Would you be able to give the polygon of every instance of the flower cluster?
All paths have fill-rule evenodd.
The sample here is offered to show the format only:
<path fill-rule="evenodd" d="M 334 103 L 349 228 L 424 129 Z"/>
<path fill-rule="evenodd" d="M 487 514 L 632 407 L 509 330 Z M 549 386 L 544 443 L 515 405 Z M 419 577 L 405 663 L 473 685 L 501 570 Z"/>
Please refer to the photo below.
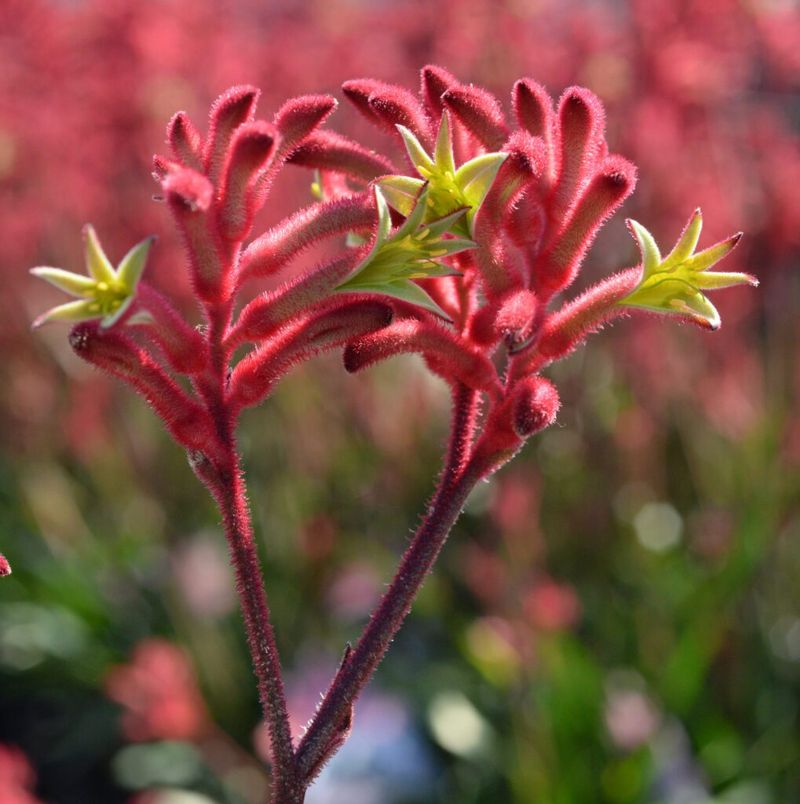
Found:
<path fill-rule="evenodd" d="M 320 129 L 337 104 L 330 96 L 305 96 L 285 102 L 270 122 L 255 119 L 256 88 L 234 87 L 215 102 L 205 138 L 183 112 L 174 116 L 167 129 L 171 155 L 155 158 L 155 174 L 188 251 L 191 281 L 206 316 L 205 335 L 185 321 L 165 297 L 144 283 L 138 288 L 151 240 L 136 245 L 114 270 L 90 226 L 85 229 L 88 277 L 49 267 L 32 272 L 78 298 L 36 319 L 99 320 L 76 327 L 70 340 L 80 356 L 129 382 L 152 404 L 174 436 L 192 454 L 219 455 L 219 413 L 208 389 L 216 372 L 225 371 L 224 405 L 231 416 L 264 399 L 287 369 L 321 351 L 345 346 L 345 366 L 352 373 L 401 352 L 421 353 L 430 368 L 454 387 L 462 385 L 487 396 L 488 408 L 474 454 L 484 473 L 496 468 L 532 434 L 553 421 L 559 404 L 555 388 L 539 374 L 543 367 L 573 350 L 589 333 L 627 308 L 669 313 L 716 329 L 720 318 L 701 290 L 754 281 L 745 274 L 707 271 L 736 245 L 739 234 L 694 256 L 702 220 L 698 209 L 671 254 L 663 260 L 651 234 L 636 221 L 629 224 L 642 252 L 642 266 L 621 272 L 552 311 L 552 301 L 571 286 L 599 228 L 633 191 L 637 172 L 628 160 L 608 152 L 602 105 L 590 91 L 573 86 L 554 105 L 542 86 L 526 78 L 513 85 L 510 118 L 490 92 L 461 82 L 440 66 L 423 68 L 421 96 L 373 79 L 345 82 L 344 94 L 367 119 L 397 136 L 411 170 L 398 172 L 393 162 L 338 134 Z M 255 212 L 265 203 L 277 172 L 287 163 L 315 169 L 319 200 L 250 241 Z M 333 258 L 247 302 L 240 297 L 248 278 L 275 274 L 312 244 L 347 234 L 349 244 Z M 190 377 L 192 394 L 176 381 L 174 374 Z M 249 343 L 250 352 L 233 362 L 234 350 Z"/>
<path fill-rule="evenodd" d="M 593 330 L 629 310 L 648 310 L 716 329 L 720 318 L 702 291 L 755 281 L 745 274 L 709 270 L 737 244 L 739 235 L 695 254 L 702 220 L 696 212 L 672 252 L 663 260 L 652 236 L 639 223 L 629 222 L 642 253 L 642 263 L 597 283 L 575 299 L 562 302 L 601 226 L 635 189 L 636 170 L 630 161 L 608 151 L 602 104 L 589 90 L 571 86 L 555 104 L 542 86 L 527 78 L 514 83 L 509 114 L 489 91 L 461 82 L 441 66 L 422 69 L 420 94 L 372 79 L 345 82 L 343 92 L 361 114 L 396 139 L 399 163 L 323 126 L 337 105 L 330 95 L 291 98 L 267 121 L 255 117 L 259 91 L 249 85 L 231 88 L 214 102 L 205 136 L 179 111 L 166 128 L 170 154 L 154 157 L 155 179 L 186 247 L 189 277 L 203 320 L 193 327 L 167 298 L 141 278 L 151 241 L 139 243 L 114 270 L 89 226 L 86 231 L 87 277 L 48 267 L 33 272 L 80 299 L 53 309 L 36 321 L 79 320 L 69 336 L 73 350 L 86 361 L 125 381 L 150 403 L 216 500 L 226 528 L 271 745 L 275 801 L 295 802 L 350 732 L 355 699 L 385 653 L 474 485 L 506 463 L 531 436 L 554 422 L 560 403 L 556 388 L 541 372 L 578 347 Z M 347 650 L 330 688 L 299 746 L 292 741 L 280 668 L 246 502 L 235 432 L 240 412 L 265 400 L 288 370 L 318 353 L 342 348 L 346 371 L 357 372 L 400 353 L 416 353 L 452 389 L 453 425 L 443 471 L 431 507 L 357 646 Z M 314 201 L 253 239 L 255 216 L 268 199 L 278 173 L 288 164 L 315 170 Z M 256 295 L 246 293 L 250 279 L 280 274 L 310 246 L 338 244 L 332 256 Z"/>
<path fill-rule="evenodd" d="M 104 427 L 110 413 L 102 378 L 85 375 L 75 393 L 96 400 L 93 416 L 74 400 L 67 414 L 80 426 L 59 428 L 53 397 L 35 390 L 58 383 L 56 364 L 27 337 L 28 311 L 45 302 L 24 280 L 23 266 L 48 264 L 58 255 L 74 253 L 70 234 L 90 219 L 112 251 L 159 229 L 162 218 L 138 180 L 147 166 L 144 158 L 176 103 L 199 110 L 219 89 L 246 76 L 266 89 L 270 104 L 290 95 L 297 83 L 329 89 L 347 76 L 379 73 L 388 80 L 406 81 L 420 61 L 443 62 L 462 75 L 500 88 L 518 74 L 534 75 L 550 88 L 581 82 L 603 95 L 615 120 L 614 143 L 646 173 L 650 189 L 629 201 L 632 217 L 647 216 L 654 231 L 672 232 L 696 203 L 714 212 L 708 233 L 720 236 L 747 223 L 748 241 L 727 262 L 739 271 L 755 253 L 777 287 L 774 293 L 742 295 L 730 303 L 742 320 L 736 332 L 709 345 L 697 365 L 675 360 L 653 372 L 649 354 L 676 345 L 665 328 L 645 328 L 636 343 L 612 337 L 615 349 L 625 351 L 619 367 L 652 403 L 691 392 L 693 403 L 713 408 L 715 424 L 723 418 L 707 388 L 730 382 L 759 409 L 757 389 L 764 386 L 754 328 L 764 317 L 747 313 L 787 298 L 781 285 L 789 281 L 800 230 L 800 205 L 796 191 L 800 162 L 788 99 L 798 83 L 797 41 L 800 17 L 790 4 L 710 0 L 701 7 L 664 0 L 632 0 L 624 8 L 582 0 L 521 4 L 513 0 L 402 0 L 391 5 L 332 1 L 320 15 L 308 4 L 286 13 L 284 5 L 242 0 L 240 13 L 221 16 L 217 2 L 199 0 L 190 4 L 169 0 L 157 21 L 144 5 L 131 0 L 55 4 L 46 0 L 8 0 L 0 13 L 0 24 L 8 44 L 0 54 L 0 91 L 4 121 L 0 128 L 0 205 L 6 234 L 2 337 L 14 350 L 14 361 L 5 367 L 4 434 L 8 445 L 52 444 L 62 439 L 79 455 L 108 436 Z M 186 302 L 185 286 L 178 271 L 160 271 L 158 285 Z M 166 265 L 181 259 L 173 238 L 161 237 L 157 256 Z M 273 212 L 283 214 L 298 202 L 294 186 L 271 200 Z M 746 383 L 723 367 L 740 366 L 744 355 L 756 374 Z M 611 238 L 599 245 L 598 258 L 606 264 Z M 484 36 L 488 20 L 497 36 Z"/>

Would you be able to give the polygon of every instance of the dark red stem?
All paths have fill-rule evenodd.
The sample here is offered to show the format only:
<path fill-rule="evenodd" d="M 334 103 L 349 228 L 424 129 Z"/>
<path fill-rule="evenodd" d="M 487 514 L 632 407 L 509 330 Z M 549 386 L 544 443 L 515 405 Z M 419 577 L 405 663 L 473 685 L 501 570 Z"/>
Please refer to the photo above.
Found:
<path fill-rule="evenodd" d="M 225 404 L 225 389 L 228 367 L 228 355 L 222 346 L 229 319 L 229 305 L 220 305 L 207 309 L 209 322 L 208 339 L 212 364 L 211 374 L 204 380 L 202 391 L 209 409 L 216 423 L 218 435 L 224 451 L 224 460 L 214 467 L 195 466 L 197 473 L 207 484 L 219 507 L 236 575 L 237 587 L 261 703 L 270 738 L 272 765 L 272 804 L 303 804 L 305 786 L 296 778 L 294 754 L 278 649 L 273 631 L 260 563 L 254 538 L 252 522 L 234 434 L 234 417 Z"/>
<path fill-rule="evenodd" d="M 469 468 L 468 460 L 479 404 L 478 393 L 459 385 L 454 391 L 453 426 L 447 456 L 438 487 L 424 520 L 403 557 L 396 574 L 353 651 L 348 655 L 321 704 L 297 751 L 297 774 L 308 783 L 341 744 L 339 732 L 348 727 L 353 704 L 372 676 L 406 617 L 417 594 L 434 563 L 478 478 Z"/>

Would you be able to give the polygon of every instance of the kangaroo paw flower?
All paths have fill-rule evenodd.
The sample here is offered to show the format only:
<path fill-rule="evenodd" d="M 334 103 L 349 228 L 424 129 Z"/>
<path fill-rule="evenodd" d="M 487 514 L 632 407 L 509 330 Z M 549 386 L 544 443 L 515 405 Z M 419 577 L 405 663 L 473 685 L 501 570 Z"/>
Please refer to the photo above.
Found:
<path fill-rule="evenodd" d="M 115 269 L 104 252 L 91 225 L 87 225 L 84 230 L 87 276 L 52 267 L 39 267 L 31 269 L 32 274 L 45 280 L 78 299 L 55 307 L 39 316 L 33 323 L 34 329 L 49 321 L 60 320 L 74 322 L 101 319 L 100 327 L 107 328 L 113 326 L 126 312 L 135 298 L 138 283 L 143 272 L 153 237 L 145 239 L 131 249 Z"/>
<path fill-rule="evenodd" d="M 433 157 L 427 153 L 415 135 L 408 129 L 402 126 L 397 127 L 403 139 L 410 159 L 421 178 L 401 176 L 386 176 L 378 182 L 390 205 L 403 215 L 409 215 L 425 183 L 428 187 L 426 221 L 444 217 L 461 208 L 466 208 L 466 216 L 452 229 L 457 234 L 471 237 L 473 232 L 473 220 L 506 157 L 505 153 L 488 153 L 477 156 L 455 169 L 452 138 L 447 114 L 443 114 L 438 134 Z"/>
<path fill-rule="evenodd" d="M 449 318 L 414 280 L 453 275 L 459 273 L 437 260 L 476 247 L 473 241 L 460 238 L 445 238 L 444 234 L 467 212 L 463 207 L 437 220 L 423 223 L 426 214 L 429 189 L 425 187 L 404 223 L 392 235 L 390 214 L 387 202 L 380 187 L 375 187 L 375 195 L 379 218 L 376 236 L 371 250 L 350 275 L 336 290 L 347 292 L 375 292 L 392 296 L 428 309 L 445 318 Z"/>
<path fill-rule="evenodd" d="M 652 235 L 644 226 L 633 220 L 628 221 L 629 229 L 636 240 L 642 255 L 642 277 L 637 287 L 617 304 L 624 306 L 637 307 L 663 314 L 674 314 L 688 319 L 707 329 L 717 330 L 721 323 L 719 312 L 703 292 L 741 284 L 758 285 L 758 280 L 749 274 L 732 272 L 718 272 L 709 270 L 735 247 L 741 238 L 740 232 L 700 252 L 694 253 L 702 227 L 702 213 L 698 208 L 689 220 L 676 245 L 666 258 L 662 258 L 660 251 Z"/>

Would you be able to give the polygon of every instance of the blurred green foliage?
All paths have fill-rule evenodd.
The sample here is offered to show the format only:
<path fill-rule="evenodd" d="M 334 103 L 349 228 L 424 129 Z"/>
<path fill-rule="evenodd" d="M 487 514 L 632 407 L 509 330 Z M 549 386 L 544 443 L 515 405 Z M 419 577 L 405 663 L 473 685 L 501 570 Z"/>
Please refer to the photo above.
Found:
<path fill-rule="evenodd" d="M 558 425 L 537 438 L 519 459 L 478 489 L 373 687 L 402 700 L 432 769 L 425 786 L 392 800 L 459 802 L 782 802 L 800 799 L 798 705 L 800 667 L 798 474 L 785 464 L 775 425 L 780 397 L 743 439 L 729 439 L 687 403 L 658 421 L 620 376 L 602 337 L 554 371 L 566 401 Z M 170 742 L 125 747 L 118 708 L 103 696 L 104 677 L 145 637 L 163 634 L 189 650 L 212 719 L 243 751 L 252 752 L 258 710 L 237 611 L 215 580 L 203 596 L 204 575 L 191 551 L 201 546 L 211 564 L 228 576 L 216 514 L 185 463 L 140 403 L 115 388 L 109 426 L 116 438 L 98 443 L 89 456 L 18 457 L 2 466 L 2 523 L 15 573 L 0 585 L 0 741 L 21 745 L 37 768 L 43 801 L 122 801 L 143 782 L 194 789 L 217 801 L 254 801 L 255 778 L 214 773 L 213 748 Z M 332 668 L 346 641 L 354 639 L 429 496 L 445 431 L 447 391 L 412 359 L 395 360 L 363 377 L 348 377 L 334 358 L 316 362 L 290 378 L 269 405 L 249 414 L 241 436 L 272 608 L 290 688 L 321 658 Z M 298 703 L 301 719 L 310 716 L 314 698 Z M 637 442 L 629 431 L 639 427 L 652 435 Z"/>

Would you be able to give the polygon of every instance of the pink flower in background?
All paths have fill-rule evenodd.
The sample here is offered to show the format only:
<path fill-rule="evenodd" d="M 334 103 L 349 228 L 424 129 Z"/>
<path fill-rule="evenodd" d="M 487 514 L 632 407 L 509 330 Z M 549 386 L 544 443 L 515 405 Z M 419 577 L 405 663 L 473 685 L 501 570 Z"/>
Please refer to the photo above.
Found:
<path fill-rule="evenodd" d="M 559 631 L 569 629 L 579 621 L 581 613 L 581 605 L 573 587 L 547 579 L 543 579 L 535 584 L 526 597 L 524 603 L 525 612 L 534 627 L 544 631 Z"/>
<path fill-rule="evenodd" d="M 36 783 L 36 773 L 22 750 L 14 746 L 0 744 L 0 804 L 40 804 L 40 800 L 32 793 Z"/>
<path fill-rule="evenodd" d="M 186 656 L 177 646 L 163 639 L 153 638 L 139 642 L 134 651 L 130 663 L 113 667 L 106 680 L 106 695 L 123 706 L 122 727 L 126 737 L 133 741 L 168 740 L 193 740 L 203 735 L 207 730 L 208 716 L 190 664 Z"/>

